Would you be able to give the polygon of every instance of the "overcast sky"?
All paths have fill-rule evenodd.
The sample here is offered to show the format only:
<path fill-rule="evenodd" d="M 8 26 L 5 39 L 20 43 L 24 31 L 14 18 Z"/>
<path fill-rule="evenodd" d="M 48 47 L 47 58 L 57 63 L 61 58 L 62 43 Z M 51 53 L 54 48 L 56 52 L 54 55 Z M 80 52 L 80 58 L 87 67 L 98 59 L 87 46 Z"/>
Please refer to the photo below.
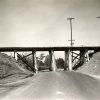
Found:
<path fill-rule="evenodd" d="M 29 46 L 68 46 L 71 44 L 67 41 L 70 40 L 70 28 L 69 21 L 66 19 L 69 17 L 73 17 L 76 18 L 72 21 L 73 25 L 73 39 L 75 39 L 75 46 L 84 45 L 88 46 L 93 45 L 100 45 L 100 19 L 95 18 L 100 15 L 100 0 L 0 0 L 0 46 L 6 47 L 11 46 L 17 47 L 22 46 L 24 47 Z"/>

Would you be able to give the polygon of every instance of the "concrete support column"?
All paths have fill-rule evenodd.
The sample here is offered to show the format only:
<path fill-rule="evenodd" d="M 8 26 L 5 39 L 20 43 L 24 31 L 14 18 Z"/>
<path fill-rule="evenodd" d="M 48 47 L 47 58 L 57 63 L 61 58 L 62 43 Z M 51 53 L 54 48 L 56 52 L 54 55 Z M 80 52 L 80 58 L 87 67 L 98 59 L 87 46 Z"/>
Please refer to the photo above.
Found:
<path fill-rule="evenodd" d="M 52 49 L 52 65 L 53 71 L 57 71 L 56 61 L 55 58 L 54 51 Z"/>
<path fill-rule="evenodd" d="M 89 55 L 89 53 L 87 49 L 85 56 L 86 56 L 86 62 L 88 62 L 90 60 Z"/>
<path fill-rule="evenodd" d="M 52 50 L 49 51 L 50 63 L 50 69 L 49 67 L 50 71 L 56 71 L 57 70 L 55 58 L 54 53 L 54 51 Z"/>
<path fill-rule="evenodd" d="M 69 61 L 68 59 L 69 63 L 69 70 L 72 70 L 72 66 L 73 68 L 72 63 L 72 57 L 70 49 L 68 53 L 69 55 Z"/>
<path fill-rule="evenodd" d="M 38 71 L 37 62 L 36 55 L 36 51 L 34 49 L 32 52 L 33 60 L 33 64 L 34 72 L 37 73 Z"/>
<path fill-rule="evenodd" d="M 68 50 L 65 50 L 65 59 L 64 70 L 69 70 L 69 61 L 68 63 L 69 58 L 69 54 Z"/>
<path fill-rule="evenodd" d="M 17 61 L 18 60 L 17 53 L 17 51 L 14 51 L 14 57 Z"/>

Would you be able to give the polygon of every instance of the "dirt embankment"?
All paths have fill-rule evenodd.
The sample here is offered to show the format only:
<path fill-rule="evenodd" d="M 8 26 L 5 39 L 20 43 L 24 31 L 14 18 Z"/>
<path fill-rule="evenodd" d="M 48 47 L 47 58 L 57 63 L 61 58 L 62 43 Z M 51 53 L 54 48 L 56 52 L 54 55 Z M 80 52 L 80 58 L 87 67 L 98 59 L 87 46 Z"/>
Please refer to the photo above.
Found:
<path fill-rule="evenodd" d="M 98 52 L 94 54 L 93 55 L 90 60 L 90 61 L 86 63 L 81 67 L 78 69 L 78 72 L 81 72 L 87 74 L 97 75 L 100 76 L 100 52 Z"/>
<path fill-rule="evenodd" d="M 2 53 L 0 53 L 0 67 L 4 69 L 3 75 L 4 73 L 3 78 L 0 78 L 0 84 L 7 84 L 8 83 L 17 81 L 25 78 L 33 75 L 33 73 L 24 68 L 24 66 L 16 61 L 15 59 L 11 57 L 6 54 Z"/>

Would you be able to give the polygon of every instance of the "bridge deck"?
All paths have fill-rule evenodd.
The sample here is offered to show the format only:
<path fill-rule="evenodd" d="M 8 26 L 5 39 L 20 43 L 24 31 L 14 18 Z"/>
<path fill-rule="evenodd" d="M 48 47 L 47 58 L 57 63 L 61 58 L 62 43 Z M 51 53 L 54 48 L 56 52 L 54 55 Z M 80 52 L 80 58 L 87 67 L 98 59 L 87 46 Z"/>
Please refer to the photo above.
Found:
<path fill-rule="evenodd" d="M 85 46 L 83 47 L 0 47 L 0 52 L 5 52 L 18 51 L 34 51 L 32 50 L 41 51 L 48 51 L 52 50 L 57 51 L 61 51 L 70 50 L 68 49 L 76 51 L 81 50 L 95 50 L 100 51 L 100 46 Z"/>

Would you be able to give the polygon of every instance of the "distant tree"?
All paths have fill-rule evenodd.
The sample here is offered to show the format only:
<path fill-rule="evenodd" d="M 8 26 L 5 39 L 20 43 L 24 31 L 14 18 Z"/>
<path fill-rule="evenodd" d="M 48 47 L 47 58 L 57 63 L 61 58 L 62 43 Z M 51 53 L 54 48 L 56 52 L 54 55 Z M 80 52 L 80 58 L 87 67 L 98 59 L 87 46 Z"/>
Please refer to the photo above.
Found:
<path fill-rule="evenodd" d="M 51 64 L 50 57 L 48 54 L 45 58 L 44 64 L 46 65 L 44 66 L 50 66 L 51 65 L 50 62 Z"/>
<path fill-rule="evenodd" d="M 44 66 L 44 64 L 41 60 L 37 59 L 37 66 L 39 67 L 40 66 Z"/>
<path fill-rule="evenodd" d="M 44 53 L 42 53 L 38 56 L 40 57 L 37 57 L 37 62 L 38 68 L 40 66 L 44 66 L 44 62 L 42 61 L 45 56 Z"/>
<path fill-rule="evenodd" d="M 64 59 L 63 58 L 59 58 L 57 59 L 56 60 L 56 64 L 57 68 L 64 68 Z"/>
<path fill-rule="evenodd" d="M 39 56 L 39 60 L 43 60 L 44 56 L 45 57 L 44 53 L 41 53 Z"/>

